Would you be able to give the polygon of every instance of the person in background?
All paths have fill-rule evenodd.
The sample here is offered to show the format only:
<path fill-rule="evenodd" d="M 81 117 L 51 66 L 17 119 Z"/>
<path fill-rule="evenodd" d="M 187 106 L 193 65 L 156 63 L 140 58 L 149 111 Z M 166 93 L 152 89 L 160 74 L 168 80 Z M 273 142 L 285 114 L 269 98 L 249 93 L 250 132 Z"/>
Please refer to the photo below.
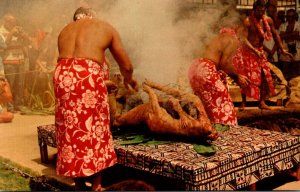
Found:
<path fill-rule="evenodd" d="M 10 14 L 6 14 L 3 18 L 3 24 L 0 28 L 0 35 L 3 37 L 7 47 L 5 49 L 2 57 L 4 66 L 4 70 L 6 78 L 11 86 L 14 97 L 13 101 L 8 110 L 12 111 L 17 110 L 23 105 L 24 78 L 25 66 L 25 50 L 24 48 L 26 43 L 30 41 L 30 37 L 24 32 L 23 28 L 17 25 L 17 21 L 15 17 Z"/>
<path fill-rule="evenodd" d="M 288 81 L 292 78 L 300 75 L 300 33 L 299 35 L 300 30 L 300 26 L 299 22 L 295 21 L 298 15 L 295 9 L 289 9 L 286 14 L 286 20 L 287 22 L 281 25 L 279 31 L 281 38 L 283 39 L 284 45 L 294 57 L 291 58 L 284 55 L 280 55 L 280 57 L 283 73 Z"/>
<path fill-rule="evenodd" d="M 270 41 L 264 41 L 264 51 L 266 52 L 268 61 L 269 61 L 270 69 L 280 81 L 280 84 L 287 86 L 288 84 L 282 72 L 278 66 L 280 66 L 279 62 L 278 61 L 278 46 L 275 42 L 274 38 L 272 37 Z M 277 20 L 279 20 L 279 18 L 277 14 L 277 7 L 269 2 L 268 1 L 266 11 L 268 16 L 274 21 L 274 26 L 278 32 L 278 28 L 275 26 L 282 22 Z"/>
<path fill-rule="evenodd" d="M 53 33 L 53 29 L 50 25 L 46 27 L 43 30 L 45 34 L 44 38 L 39 47 L 39 51 L 35 61 L 35 69 L 37 70 L 33 79 L 31 78 L 32 87 L 31 92 L 31 94 L 39 97 L 45 107 L 50 107 L 53 103 L 53 97 L 49 94 L 45 94 L 50 91 L 51 91 L 53 87 L 52 78 L 55 65 L 58 54 L 56 37 Z M 29 100 L 29 104 L 31 105 L 35 101 L 33 100 Z"/>
<path fill-rule="evenodd" d="M 12 96 L 9 84 L 5 78 L 3 77 L 5 76 L 4 71 L 4 66 L 2 60 L 2 55 L 7 46 L 6 45 L 6 44 L 3 37 L 1 35 L 0 37 L 0 123 L 5 123 L 10 122 L 12 121 L 14 116 L 13 113 L 7 112 L 6 106 L 7 104 L 8 103 L 12 101 Z"/>
<path fill-rule="evenodd" d="M 267 55 L 268 61 L 276 65 L 278 65 L 278 58 L 277 51 L 278 47 L 275 43 L 275 41 L 273 37 L 272 38 L 270 41 L 265 41 L 264 44 L 264 50 L 266 51 Z M 278 31 L 278 28 L 276 28 L 276 24 L 277 25 L 282 21 L 278 21 L 277 11 L 277 7 L 273 4 L 268 3 L 267 6 L 266 10 L 267 14 L 274 22 L 274 26 Z"/>
<path fill-rule="evenodd" d="M 286 11 L 280 10 L 277 12 L 277 18 L 275 23 L 274 24 L 275 27 L 278 31 L 279 29 L 279 28 L 281 25 L 282 24 L 286 22 L 285 17 L 286 19 L 285 12 Z"/>
<path fill-rule="evenodd" d="M 104 81 L 109 79 L 108 67 L 105 60 L 105 51 L 109 49 L 119 66 L 120 71 L 124 78 L 124 83 L 127 88 L 131 87 L 136 90 L 139 88 L 133 77 L 133 66 L 124 48 L 119 34 L 116 29 L 107 22 L 94 18 L 92 9 L 80 7 L 75 12 L 73 18 L 74 21 L 65 26 L 60 33 L 58 37 L 58 48 L 59 54 L 53 78 L 54 90 L 56 100 L 55 119 L 58 155 L 57 156 L 56 171 L 58 175 L 68 176 L 74 178 L 75 184 L 75 190 L 86 190 L 85 180 L 91 176 L 93 181 L 92 186 L 93 191 L 101 190 L 101 171 L 118 163 L 113 144 L 112 134 L 110 130 L 110 120 L 107 88 Z"/>
<path fill-rule="evenodd" d="M 4 66 L 2 56 L 3 58 L 4 51 L 7 47 L 3 36 L 1 34 L 0 37 L 0 77 L 5 75 L 4 72 Z"/>
<path fill-rule="evenodd" d="M 244 19 L 243 24 L 244 29 L 242 34 L 243 48 L 243 65 L 239 66 L 236 66 L 237 70 L 242 74 L 247 76 L 251 83 L 245 88 L 241 88 L 242 99 L 242 103 L 240 107 L 241 111 L 245 108 L 246 104 L 246 96 L 251 97 L 259 101 L 259 108 L 262 109 L 271 109 L 265 102 L 268 97 L 274 95 L 275 92 L 272 77 L 270 71 L 270 66 L 263 49 L 263 45 L 264 41 L 269 41 L 274 37 L 275 42 L 278 46 L 282 54 L 292 56 L 288 51 L 284 49 L 280 38 L 274 26 L 273 20 L 269 17 L 265 15 L 266 8 L 266 4 L 264 0 L 256 0 L 253 5 L 253 10 L 251 14 Z"/>
<path fill-rule="evenodd" d="M 5 78 L 0 76 L 0 123 L 7 123 L 12 121 L 14 117 L 14 114 L 10 112 L 7 112 L 6 106 L 7 104 L 8 103 L 12 101 L 12 95 L 11 90 L 9 84 Z"/>

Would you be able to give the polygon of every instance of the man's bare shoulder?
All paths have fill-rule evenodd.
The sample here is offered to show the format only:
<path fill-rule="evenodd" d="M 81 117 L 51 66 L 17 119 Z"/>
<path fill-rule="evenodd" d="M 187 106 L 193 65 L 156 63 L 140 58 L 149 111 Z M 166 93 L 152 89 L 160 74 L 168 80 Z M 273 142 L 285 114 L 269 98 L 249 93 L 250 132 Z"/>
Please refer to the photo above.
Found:
<path fill-rule="evenodd" d="M 68 24 L 64 27 L 62 31 L 65 30 L 67 30 L 69 28 L 75 28 L 84 26 L 85 27 L 101 27 L 101 29 L 113 30 L 114 29 L 112 25 L 111 26 L 108 22 L 98 19 L 95 18 L 91 19 L 84 19 L 72 22 Z"/>
<path fill-rule="evenodd" d="M 229 39 L 228 35 L 225 33 L 220 33 L 222 34 L 218 34 L 212 38 L 206 46 L 207 49 L 221 49 L 223 47 L 224 43 L 226 43 Z"/>

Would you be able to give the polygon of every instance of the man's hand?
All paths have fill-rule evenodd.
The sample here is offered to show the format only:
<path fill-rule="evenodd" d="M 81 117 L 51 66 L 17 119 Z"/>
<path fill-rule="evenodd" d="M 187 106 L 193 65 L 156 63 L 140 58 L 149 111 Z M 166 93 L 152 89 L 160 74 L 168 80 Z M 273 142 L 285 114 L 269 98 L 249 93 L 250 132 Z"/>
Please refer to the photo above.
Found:
<path fill-rule="evenodd" d="M 269 62 L 274 62 L 274 58 L 272 54 L 269 54 L 267 58 Z"/>
<path fill-rule="evenodd" d="M 114 93 L 118 91 L 118 89 L 117 85 L 113 82 L 109 80 L 105 80 L 105 84 L 107 88 L 109 94 Z"/>
<path fill-rule="evenodd" d="M 130 87 L 136 91 L 138 91 L 138 84 L 136 80 L 132 78 L 128 79 L 125 79 L 124 77 L 124 84 L 127 89 L 131 88 Z"/>
<path fill-rule="evenodd" d="M 256 50 L 255 52 L 257 56 L 261 58 L 265 58 L 266 57 L 263 51 Z"/>
<path fill-rule="evenodd" d="M 250 82 L 250 81 L 246 76 L 242 75 L 238 75 L 237 78 L 236 82 L 241 88 L 245 88 L 249 86 Z"/>
<path fill-rule="evenodd" d="M 282 52 L 282 54 L 287 55 L 293 62 L 294 59 L 292 54 L 287 51 L 288 50 L 283 49 Z"/>

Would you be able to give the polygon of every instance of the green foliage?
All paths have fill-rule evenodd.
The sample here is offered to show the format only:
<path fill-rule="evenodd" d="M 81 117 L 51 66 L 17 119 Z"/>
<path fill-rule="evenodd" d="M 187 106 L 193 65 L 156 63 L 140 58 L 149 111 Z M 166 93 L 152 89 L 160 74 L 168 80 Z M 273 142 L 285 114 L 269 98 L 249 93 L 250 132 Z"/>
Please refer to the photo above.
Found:
<path fill-rule="evenodd" d="M 131 136 L 123 137 L 121 141 L 118 143 L 121 145 L 131 145 L 136 144 L 153 145 L 158 145 L 170 143 L 170 141 L 165 141 L 155 140 L 154 138 L 148 137 L 144 135 L 135 135 Z"/>
<path fill-rule="evenodd" d="M 217 151 L 216 150 L 215 146 L 211 145 L 207 145 L 193 144 L 193 148 L 197 153 L 205 155 L 206 154 L 213 154 Z"/>
<path fill-rule="evenodd" d="M 21 173 L 17 172 L 10 168 L 13 167 L 17 167 L 18 166 L 10 162 L 10 163 L 5 160 L 1 158 L 0 159 L 0 190 L 7 191 L 30 191 L 29 178 L 26 178 L 21 175 Z M 10 164 L 11 167 L 5 165 L 8 163 Z"/>
<path fill-rule="evenodd" d="M 230 129 L 230 126 L 229 125 L 225 125 L 216 123 L 216 124 L 213 125 L 217 131 L 218 132 L 224 132 Z"/>

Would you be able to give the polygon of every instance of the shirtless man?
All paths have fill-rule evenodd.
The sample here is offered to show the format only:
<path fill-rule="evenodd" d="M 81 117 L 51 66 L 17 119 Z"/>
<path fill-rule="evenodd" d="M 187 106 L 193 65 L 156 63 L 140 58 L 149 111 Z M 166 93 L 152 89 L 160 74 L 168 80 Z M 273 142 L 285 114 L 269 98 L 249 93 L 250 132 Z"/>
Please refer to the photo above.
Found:
<path fill-rule="evenodd" d="M 259 108 L 264 109 L 270 109 L 268 105 L 266 105 L 265 101 L 268 96 L 274 95 L 274 86 L 272 81 L 272 77 L 270 71 L 270 67 L 267 59 L 264 53 L 263 48 L 263 44 L 264 40 L 270 41 L 273 37 L 276 43 L 283 54 L 293 56 L 283 48 L 282 42 L 274 26 L 273 20 L 269 17 L 265 15 L 266 8 L 266 4 L 264 0 L 256 0 L 253 6 L 253 11 L 250 16 L 248 16 L 244 19 L 243 24 L 244 29 L 242 34 L 242 40 L 244 44 L 242 48 L 244 64 L 236 67 L 241 74 L 246 75 L 249 79 L 251 83 L 248 87 L 241 89 L 242 97 L 242 104 L 241 108 L 244 108 L 246 104 L 246 96 L 251 97 L 255 99 L 260 101 Z"/>
<path fill-rule="evenodd" d="M 58 37 L 58 45 L 59 55 L 53 79 L 54 81 L 54 89 L 56 100 L 55 120 L 57 139 L 57 146 L 58 152 L 56 168 L 57 174 L 74 178 L 75 184 L 75 190 L 86 190 L 85 179 L 90 176 L 93 180 L 92 187 L 92 191 L 101 190 L 101 174 L 102 170 L 117 164 L 117 158 L 114 149 L 111 131 L 110 130 L 110 121 L 107 88 L 104 81 L 109 79 L 109 69 L 105 60 L 105 52 L 108 48 L 119 65 L 121 74 L 124 76 L 124 81 L 125 85 L 137 90 L 137 83 L 133 78 L 133 66 L 123 46 L 118 32 L 109 24 L 103 21 L 94 18 L 90 9 L 81 7 L 76 10 L 72 22 L 63 28 Z"/>
<path fill-rule="evenodd" d="M 250 83 L 247 77 L 244 76 L 237 73 L 232 63 L 242 61 L 240 49 L 240 43 L 237 32 L 239 28 L 235 27 L 234 29 L 230 28 L 223 28 L 217 36 L 207 45 L 202 58 L 194 60 L 191 66 L 190 66 L 188 75 L 191 86 L 194 92 L 202 101 L 206 112 L 212 123 L 218 123 L 228 125 L 237 125 L 237 120 L 234 106 L 227 89 L 225 80 L 226 78 L 226 74 L 230 76 L 236 83 L 242 87 L 247 87 Z"/>

